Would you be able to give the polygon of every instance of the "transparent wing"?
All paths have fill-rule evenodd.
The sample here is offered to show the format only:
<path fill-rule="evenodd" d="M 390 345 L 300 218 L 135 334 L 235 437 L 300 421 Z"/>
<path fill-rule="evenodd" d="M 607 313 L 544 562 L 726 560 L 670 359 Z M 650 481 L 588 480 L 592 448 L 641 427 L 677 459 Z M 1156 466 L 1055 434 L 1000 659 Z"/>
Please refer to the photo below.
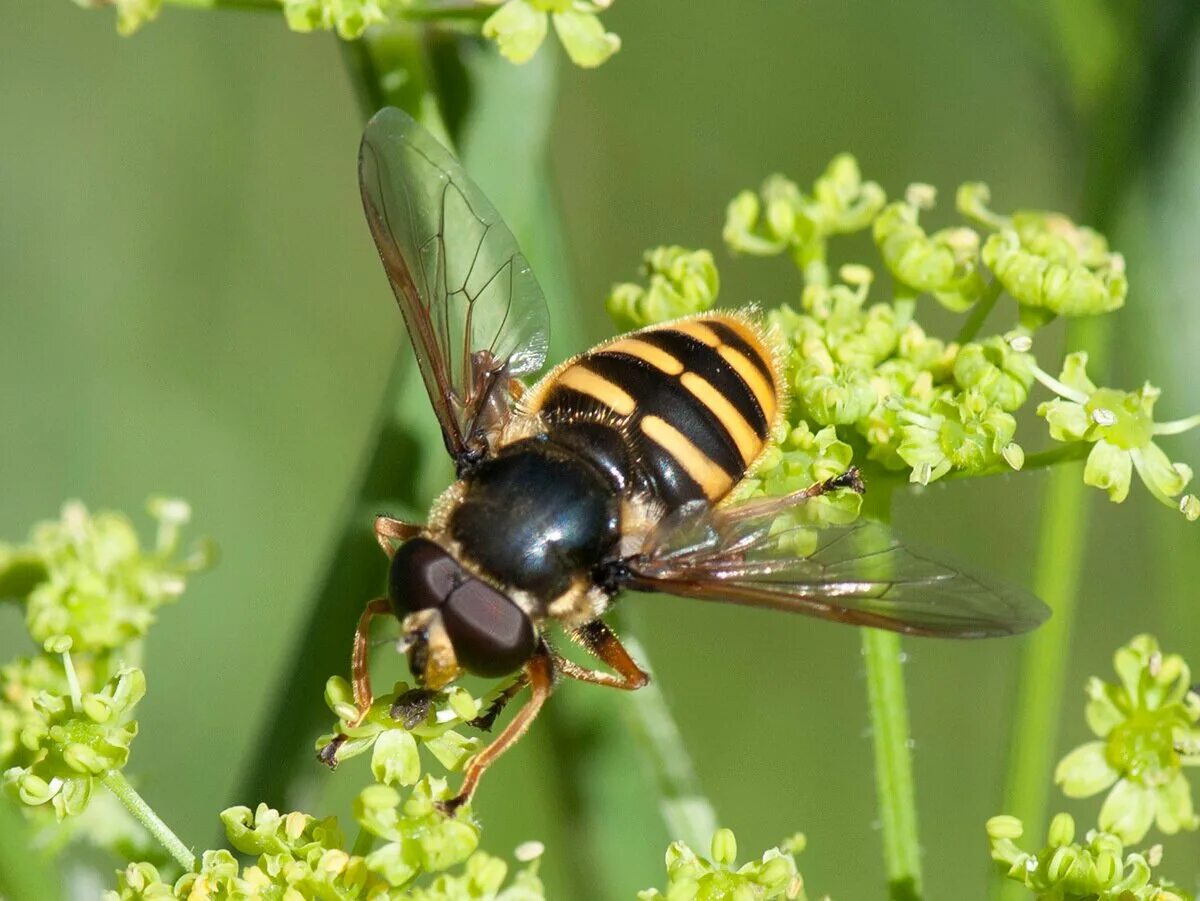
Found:
<path fill-rule="evenodd" d="M 715 509 L 701 503 L 685 506 L 658 525 L 647 538 L 640 553 L 626 561 L 629 588 L 802 613 L 826 619 L 918 635 L 969 638 L 1009 635 L 1031 630 L 1046 619 L 1050 612 L 1040 600 L 1021 590 L 971 575 L 899 544 L 884 526 L 865 521 L 840 528 L 790 524 L 795 518 L 784 515 L 807 499 L 802 492 L 782 498 L 751 501 Z"/>
<path fill-rule="evenodd" d="M 548 348 L 549 322 L 545 298 L 514 237 L 483 193 L 467 176 L 461 165 L 433 136 L 401 110 L 387 107 L 375 115 L 365 127 L 359 154 L 359 180 L 366 217 L 411 338 L 429 396 L 440 422 L 448 451 L 458 461 L 488 455 L 486 419 L 498 403 L 506 406 L 511 378 L 540 370 Z"/>

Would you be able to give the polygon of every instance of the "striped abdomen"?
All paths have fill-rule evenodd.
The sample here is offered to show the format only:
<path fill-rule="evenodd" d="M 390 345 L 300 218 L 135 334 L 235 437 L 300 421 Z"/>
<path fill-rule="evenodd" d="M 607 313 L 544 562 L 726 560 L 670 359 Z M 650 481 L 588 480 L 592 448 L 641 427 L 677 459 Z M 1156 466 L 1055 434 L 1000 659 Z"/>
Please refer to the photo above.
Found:
<path fill-rule="evenodd" d="M 551 439 L 566 444 L 607 470 L 621 488 L 647 491 L 671 508 L 693 500 L 719 501 L 739 482 L 763 450 L 781 406 L 781 382 L 772 356 L 754 327 L 740 316 L 708 315 L 635 332 L 598 347 L 564 364 L 535 389 L 528 402 L 528 411 L 541 413 Z"/>

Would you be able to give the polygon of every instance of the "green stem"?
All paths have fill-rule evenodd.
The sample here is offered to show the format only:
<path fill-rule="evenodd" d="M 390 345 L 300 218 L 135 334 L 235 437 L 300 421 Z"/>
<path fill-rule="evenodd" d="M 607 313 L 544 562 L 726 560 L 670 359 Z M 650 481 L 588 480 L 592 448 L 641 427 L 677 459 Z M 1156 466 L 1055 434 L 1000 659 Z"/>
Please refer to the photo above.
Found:
<path fill-rule="evenodd" d="M 658 787 L 660 811 L 671 838 L 682 840 L 694 849 L 706 849 L 717 827 L 716 812 L 711 802 L 703 793 L 690 756 L 671 711 L 657 683 L 652 682 L 630 695 L 626 711 L 643 756 L 651 768 Z M 646 651 L 637 640 L 626 634 L 623 640 L 630 653 L 643 667 L 650 668 Z"/>
<path fill-rule="evenodd" d="M 1061 464 L 1083 460 L 1090 452 L 1094 444 L 1086 442 L 1069 442 L 1026 456 L 1021 472 L 1053 467 Z M 955 479 L 981 477 L 1010 473 L 1015 470 L 1001 461 L 978 472 L 952 471 L 945 476 L 946 479 Z"/>
<path fill-rule="evenodd" d="M 986 287 L 984 293 L 976 303 L 969 316 L 956 337 L 955 342 L 961 345 L 967 343 L 976 336 L 994 307 L 1002 291 L 1002 287 L 998 279 L 994 278 Z"/>
<path fill-rule="evenodd" d="M 195 857 L 191 851 L 175 834 L 128 782 L 119 770 L 110 770 L 99 779 L 112 792 L 133 817 L 139 821 L 146 829 L 185 871 L 190 872 L 195 870 Z"/>
<path fill-rule="evenodd" d="M 360 827 L 352 847 L 351 854 L 354 856 L 365 856 L 370 853 L 374 846 L 376 839 L 375 835 Z"/>
<path fill-rule="evenodd" d="M 902 669 L 904 657 L 898 633 L 864 628 L 861 632 L 863 653 L 865 657 L 875 759 L 875 774 L 878 810 L 882 833 L 885 866 L 890 901 L 915 901 L 921 897 L 921 867 L 907 701 Z"/>
<path fill-rule="evenodd" d="M 873 744 L 877 801 L 889 898 L 893 901 L 918 901 L 922 896 L 922 878 L 907 697 L 903 674 L 904 655 L 899 634 L 873 629 L 861 629 L 861 639 L 866 671 L 870 720 Z M 893 477 L 872 477 L 870 490 L 864 498 L 864 516 L 886 523 L 890 521 L 894 493 L 904 483 Z"/>

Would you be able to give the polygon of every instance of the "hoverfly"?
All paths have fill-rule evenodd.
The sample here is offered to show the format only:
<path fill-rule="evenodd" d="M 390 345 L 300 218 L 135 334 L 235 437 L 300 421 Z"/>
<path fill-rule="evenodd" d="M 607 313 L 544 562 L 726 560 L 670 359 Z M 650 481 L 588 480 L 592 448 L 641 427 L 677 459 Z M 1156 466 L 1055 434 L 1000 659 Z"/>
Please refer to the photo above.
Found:
<path fill-rule="evenodd" d="M 435 501 L 425 526 L 380 516 L 375 534 L 390 559 L 387 597 L 370 602 L 358 623 L 353 650 L 354 702 L 364 716 L 373 701 L 367 666 L 368 627 L 375 616 L 393 615 L 402 623 L 401 645 L 419 688 L 400 698 L 391 713 L 415 725 L 428 713 L 431 696 L 465 673 L 514 679 L 476 724 L 489 729 L 505 703 L 528 686 L 531 697 L 492 743 L 469 762 L 459 794 L 444 806 L 450 811 L 470 798 L 485 770 L 527 730 L 559 678 L 569 678 L 630 691 L 649 680 L 601 618 L 623 588 L 805 613 L 830 620 L 920 635 L 968 638 L 1014 634 L 1034 627 L 1048 615 L 1045 606 L 1029 595 L 963 574 L 898 545 L 879 525 L 821 529 L 816 550 L 802 557 L 793 550 L 796 525 L 776 527 L 780 517 L 826 491 L 863 488 L 855 470 L 785 497 L 730 502 L 728 497 L 765 452 L 787 401 L 781 360 L 752 312 L 712 312 L 628 333 L 561 363 L 528 389 L 520 379 L 543 368 L 548 346 L 548 304 L 513 235 L 455 158 L 407 114 L 384 108 L 365 126 L 358 172 L 366 217 L 409 334 L 458 479 Z M 611 671 L 590 670 L 558 654 L 543 629 L 552 620 Z M 334 766 L 341 735 L 320 754 Z"/>

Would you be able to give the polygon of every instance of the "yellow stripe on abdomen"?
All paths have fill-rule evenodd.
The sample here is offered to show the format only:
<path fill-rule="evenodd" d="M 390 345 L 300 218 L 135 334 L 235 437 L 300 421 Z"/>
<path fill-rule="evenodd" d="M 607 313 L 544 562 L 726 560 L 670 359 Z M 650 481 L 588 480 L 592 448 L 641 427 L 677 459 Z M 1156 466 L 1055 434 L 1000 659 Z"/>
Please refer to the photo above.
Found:
<path fill-rule="evenodd" d="M 634 398 L 618 385 L 578 364 L 566 369 L 558 379 L 557 384 L 586 395 L 601 403 L 620 415 L 629 416 L 634 412 L 636 405 Z"/>
<path fill-rule="evenodd" d="M 750 389 L 758 402 L 768 423 L 773 421 L 778 409 L 778 400 L 776 386 L 770 382 L 753 362 L 738 350 L 727 345 L 718 346 L 717 351 L 724 360 L 729 363 Z"/>
<path fill-rule="evenodd" d="M 723 394 L 701 376 L 693 372 L 685 372 L 680 377 L 681 384 L 714 414 L 736 445 L 743 462 L 747 466 L 757 457 L 764 443 L 747 420 Z"/>
<path fill-rule="evenodd" d="M 683 372 L 685 367 L 677 358 L 666 351 L 638 338 L 628 338 L 619 340 L 604 347 L 605 352 L 625 354 L 644 361 L 659 370 L 669 375 L 678 375 Z"/>
<path fill-rule="evenodd" d="M 644 416 L 640 423 L 641 431 L 674 459 L 687 474 L 701 489 L 711 502 L 724 496 L 732 488 L 734 481 L 728 473 L 697 448 L 695 444 L 682 433 L 658 416 Z"/>

